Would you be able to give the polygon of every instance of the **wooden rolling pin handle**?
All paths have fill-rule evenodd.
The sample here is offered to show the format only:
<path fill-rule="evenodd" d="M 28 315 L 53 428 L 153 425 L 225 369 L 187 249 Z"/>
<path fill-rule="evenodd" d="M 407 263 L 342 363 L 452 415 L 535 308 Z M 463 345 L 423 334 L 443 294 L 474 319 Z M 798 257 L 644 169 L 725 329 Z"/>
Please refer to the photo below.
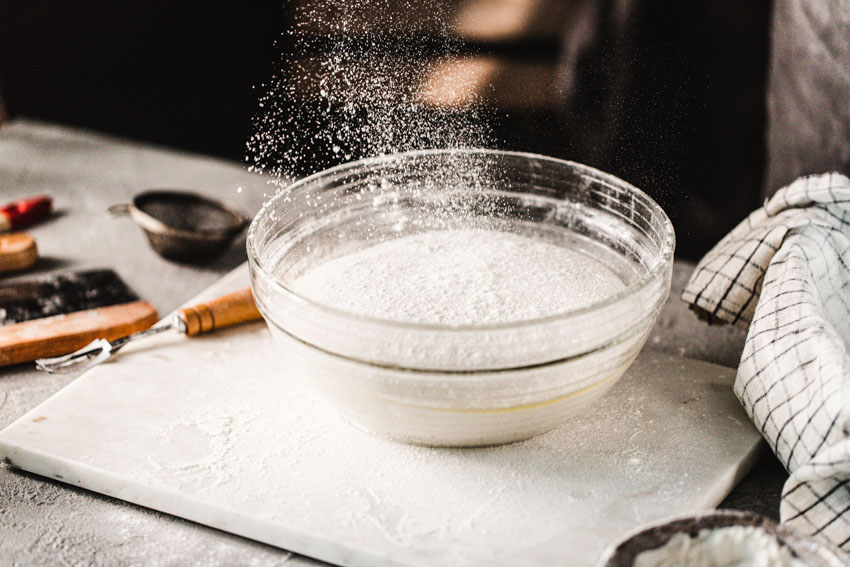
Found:
<path fill-rule="evenodd" d="M 254 302 L 250 287 L 242 290 L 229 294 L 207 302 L 184 308 L 178 310 L 178 314 L 186 324 L 186 334 L 192 336 L 244 322 L 260 319 L 261 315 Z"/>

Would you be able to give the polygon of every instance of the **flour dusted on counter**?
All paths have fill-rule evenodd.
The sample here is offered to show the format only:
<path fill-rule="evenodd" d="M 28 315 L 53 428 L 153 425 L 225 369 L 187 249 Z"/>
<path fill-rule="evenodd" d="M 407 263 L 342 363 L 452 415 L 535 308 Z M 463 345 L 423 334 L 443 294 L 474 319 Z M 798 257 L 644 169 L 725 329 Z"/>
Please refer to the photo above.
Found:
<path fill-rule="evenodd" d="M 487 230 L 451 230 L 423 233 L 385 242 L 329 261 L 310 270 L 295 281 L 293 287 L 295 291 L 317 302 L 350 312 L 383 319 L 426 324 L 460 325 L 508 323 L 550 316 L 597 302 L 624 289 L 624 282 L 605 265 L 586 254 L 545 241 L 516 234 Z"/>
<path fill-rule="evenodd" d="M 723 528 L 702 530 L 695 538 L 686 533 L 678 533 L 665 545 L 657 549 L 642 552 L 635 559 L 633 567 L 678 567 L 682 566 L 697 567 L 806 567 L 805 563 L 795 558 L 789 548 L 781 545 L 774 537 L 762 529 L 748 526 L 736 526 Z"/>

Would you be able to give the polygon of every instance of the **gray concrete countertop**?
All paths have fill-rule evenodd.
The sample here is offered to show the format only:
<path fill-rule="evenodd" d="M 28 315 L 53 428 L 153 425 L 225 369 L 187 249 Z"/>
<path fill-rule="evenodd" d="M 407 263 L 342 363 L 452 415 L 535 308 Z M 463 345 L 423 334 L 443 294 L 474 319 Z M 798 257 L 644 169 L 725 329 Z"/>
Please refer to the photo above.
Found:
<path fill-rule="evenodd" d="M 129 202 L 134 194 L 148 188 L 190 188 L 227 201 L 252 216 L 272 191 L 264 179 L 245 171 L 239 164 L 153 147 L 57 125 L 18 120 L 0 128 L 0 202 L 43 193 L 53 195 L 56 213 L 51 219 L 27 230 L 37 241 L 42 258 L 34 269 L 19 278 L 52 271 L 104 267 L 113 268 L 140 296 L 154 304 L 161 314 L 165 314 L 245 260 L 244 238 L 211 265 L 191 267 L 164 261 L 151 250 L 141 232 L 130 220 L 113 218 L 106 210 L 110 205 Z M 0 465 L 0 565 L 245 565 L 312 564 L 316 562 L 245 539 Z M 737 366 L 745 334 L 730 327 L 709 326 L 699 321 L 678 298 L 694 264 L 678 261 L 674 265 L 672 293 L 647 344 L 654 348 L 729 366 Z M 30 363 L 0 369 L 0 429 L 6 426 L 72 381 L 75 375 L 50 375 L 36 371 Z M 785 472 L 773 456 L 768 453 L 721 506 L 751 510 L 776 518 Z"/>

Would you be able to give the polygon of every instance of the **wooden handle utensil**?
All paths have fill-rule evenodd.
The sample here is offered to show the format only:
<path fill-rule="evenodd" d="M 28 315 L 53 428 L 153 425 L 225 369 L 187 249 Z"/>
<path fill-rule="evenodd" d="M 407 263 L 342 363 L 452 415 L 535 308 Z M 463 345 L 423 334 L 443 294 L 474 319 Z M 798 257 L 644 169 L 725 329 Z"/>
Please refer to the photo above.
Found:
<path fill-rule="evenodd" d="M 38 251 L 35 241 L 30 235 L 23 233 L 0 234 L 0 273 L 18 271 L 28 268 L 35 264 L 38 258 Z"/>
<path fill-rule="evenodd" d="M 193 336 L 240 323 L 261 319 L 261 314 L 256 308 L 250 287 L 210 301 L 179 309 L 169 323 L 161 324 L 143 331 L 114 340 L 97 339 L 86 346 L 68 355 L 52 358 L 35 360 L 37 367 L 51 373 L 75 372 L 99 364 L 131 341 L 170 330 L 176 330 L 189 336 Z"/>
<path fill-rule="evenodd" d="M 207 302 L 184 308 L 178 310 L 178 315 L 185 323 L 187 335 L 193 336 L 240 323 L 260 319 L 261 315 L 254 302 L 250 287 L 242 290 L 229 294 Z"/>
<path fill-rule="evenodd" d="M 94 339 L 113 340 L 148 328 L 157 321 L 157 314 L 153 305 L 143 301 L 136 301 L 117 305 L 30 320 L 12 325 L 0 326 L 0 366 L 9 365 L 34 360 L 40 357 L 59 355 L 84 346 Z"/>

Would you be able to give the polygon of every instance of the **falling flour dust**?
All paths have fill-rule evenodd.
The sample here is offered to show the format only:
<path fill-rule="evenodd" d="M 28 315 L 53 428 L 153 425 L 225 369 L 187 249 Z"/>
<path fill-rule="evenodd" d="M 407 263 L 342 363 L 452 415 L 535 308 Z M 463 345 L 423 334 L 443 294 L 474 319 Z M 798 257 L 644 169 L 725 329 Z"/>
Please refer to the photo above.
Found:
<path fill-rule="evenodd" d="M 625 288 L 624 283 L 614 272 L 587 254 L 559 245 L 521 235 L 491 230 L 447 230 L 412 235 L 385 242 L 326 262 L 308 271 L 293 283 L 295 291 L 317 302 L 360 315 L 413 323 L 453 325 L 498 324 L 548 317 L 597 302 Z"/>
<path fill-rule="evenodd" d="M 266 83 L 260 86 L 259 107 L 253 121 L 253 132 L 247 144 L 247 160 L 252 170 L 263 173 L 280 188 L 286 187 L 292 178 L 315 172 L 345 161 L 427 148 L 492 147 L 495 143 L 491 127 L 495 116 L 480 94 L 463 91 L 464 78 L 471 74 L 472 60 L 452 29 L 451 4 L 437 0 L 328 0 L 298 4 L 291 12 L 295 23 L 279 38 L 280 64 Z"/>

